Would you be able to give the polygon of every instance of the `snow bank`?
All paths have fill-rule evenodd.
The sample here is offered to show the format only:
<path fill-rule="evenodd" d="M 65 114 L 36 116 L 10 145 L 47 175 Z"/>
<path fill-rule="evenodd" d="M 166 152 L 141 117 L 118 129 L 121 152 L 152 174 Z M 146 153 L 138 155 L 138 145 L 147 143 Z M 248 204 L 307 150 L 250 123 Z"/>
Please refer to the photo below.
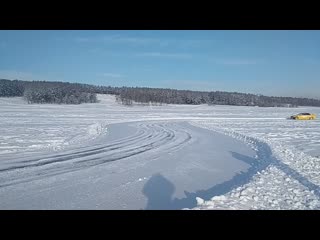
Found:
<path fill-rule="evenodd" d="M 320 209 L 320 187 L 319 189 L 320 181 L 319 175 L 320 165 L 320 159 L 306 154 L 294 148 L 294 146 L 289 146 L 280 141 L 281 136 L 281 132 L 278 133 L 278 138 L 270 139 L 263 134 L 259 134 L 257 130 L 254 122 L 251 122 L 251 128 L 241 128 L 237 124 L 238 128 L 232 128 L 230 122 L 228 123 L 201 121 L 193 121 L 192 124 L 198 126 L 225 134 L 243 141 L 252 147 L 257 153 L 257 160 L 261 161 L 265 157 L 265 167 L 259 169 L 253 176 L 250 182 L 241 186 L 222 196 L 214 196 L 210 201 L 198 201 L 198 205 L 195 209 Z"/>

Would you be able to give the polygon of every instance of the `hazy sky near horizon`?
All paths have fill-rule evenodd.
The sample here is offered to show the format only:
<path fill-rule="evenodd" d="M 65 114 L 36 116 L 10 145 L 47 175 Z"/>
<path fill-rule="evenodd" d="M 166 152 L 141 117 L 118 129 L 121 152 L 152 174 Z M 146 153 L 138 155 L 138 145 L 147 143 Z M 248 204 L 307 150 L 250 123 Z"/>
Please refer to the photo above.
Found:
<path fill-rule="evenodd" d="M 0 78 L 9 79 L 59 81 L 77 82 L 100 85 L 123 86 L 142 86 L 212 91 L 234 91 L 279 96 L 287 96 L 320 98 L 320 31 L 281 31 L 237 31 L 233 30 L 225 31 L 212 30 L 208 31 L 197 30 L 191 31 L 172 30 L 166 31 L 145 30 L 141 31 L 132 30 L 128 31 L 121 30 L 117 31 L 78 31 L 64 30 L 59 31 L 45 30 L 37 31 L 22 30 L 14 31 L 0 30 Z"/>

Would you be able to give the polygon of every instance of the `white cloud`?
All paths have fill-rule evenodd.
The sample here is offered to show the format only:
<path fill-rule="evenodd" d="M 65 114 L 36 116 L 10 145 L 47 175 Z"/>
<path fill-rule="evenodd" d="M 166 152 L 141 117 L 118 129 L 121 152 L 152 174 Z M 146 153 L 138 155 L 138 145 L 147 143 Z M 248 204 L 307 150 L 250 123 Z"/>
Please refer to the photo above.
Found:
<path fill-rule="evenodd" d="M 143 44 L 156 43 L 161 41 L 160 39 L 150 38 L 134 37 L 125 37 L 115 36 L 111 39 L 114 41 L 129 43 L 138 44 Z"/>
<path fill-rule="evenodd" d="M 6 79 L 10 79 L 29 80 L 39 80 L 39 78 L 33 74 L 31 73 L 18 71 L 12 70 L 0 70 L 0 78 Z"/>
<path fill-rule="evenodd" d="M 74 41 L 81 43 L 117 43 L 137 45 L 156 45 L 160 47 L 166 47 L 170 45 L 175 46 L 187 48 L 185 47 L 194 47 L 203 46 L 203 44 L 213 43 L 212 42 L 212 40 L 202 39 L 187 39 L 165 38 L 157 38 L 137 36 L 127 36 L 118 34 L 114 34 L 112 35 L 108 35 L 93 37 L 88 36 L 80 37 L 76 37 L 75 36 Z"/>
<path fill-rule="evenodd" d="M 160 44 L 165 44 L 165 41 L 156 38 L 136 37 L 129 37 L 117 35 L 109 35 L 111 36 L 93 37 L 77 37 L 74 39 L 76 42 L 85 43 L 124 43 L 138 45 L 152 44 L 152 43 L 156 44 L 156 43 Z"/>
<path fill-rule="evenodd" d="M 220 81 L 197 80 L 190 80 L 184 79 L 186 80 L 180 79 L 173 79 L 171 80 L 165 80 L 161 81 L 161 84 L 166 87 L 177 89 L 186 90 L 205 91 L 210 91 L 215 89 L 220 89 L 221 87 L 219 83 Z"/>
<path fill-rule="evenodd" d="M 191 58 L 191 55 L 187 54 L 177 53 L 169 53 L 153 52 L 145 52 L 147 53 L 142 53 L 136 54 L 136 56 L 143 57 L 157 57 L 174 58 Z"/>
<path fill-rule="evenodd" d="M 214 62 L 218 64 L 229 65 L 251 65 L 258 64 L 258 61 L 257 60 L 241 59 L 215 59 Z"/>
<path fill-rule="evenodd" d="M 122 78 L 123 76 L 124 75 L 113 73 L 102 73 L 104 74 L 100 74 L 104 77 L 118 78 Z"/>
<path fill-rule="evenodd" d="M 75 40 L 77 42 L 91 42 L 94 40 L 89 38 L 83 37 L 76 37 Z"/>
<path fill-rule="evenodd" d="M 40 81 L 62 81 L 64 80 L 53 79 L 48 77 L 42 76 L 28 72 L 19 71 L 13 70 L 0 70 L 0 79 L 16 80 L 14 79 L 20 80 L 33 81 L 31 80 Z"/>

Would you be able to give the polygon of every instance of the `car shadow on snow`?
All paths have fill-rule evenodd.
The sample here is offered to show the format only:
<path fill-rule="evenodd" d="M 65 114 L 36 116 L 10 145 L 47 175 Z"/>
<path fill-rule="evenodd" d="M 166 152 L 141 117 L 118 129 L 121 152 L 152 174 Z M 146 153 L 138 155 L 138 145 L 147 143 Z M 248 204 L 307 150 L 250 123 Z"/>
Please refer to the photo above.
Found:
<path fill-rule="evenodd" d="M 187 197 L 181 199 L 175 198 L 173 200 L 173 195 L 175 191 L 175 187 L 173 183 L 160 174 L 153 175 L 145 185 L 143 189 L 143 194 L 149 199 L 145 210 L 176 210 L 186 208 L 192 208 L 197 206 L 196 197 L 199 197 L 205 200 L 209 200 L 213 197 L 225 194 L 236 188 L 248 183 L 257 172 L 260 172 L 265 169 L 271 164 L 272 164 L 297 181 L 306 187 L 311 191 L 313 190 L 317 197 L 320 197 L 320 188 L 311 182 L 286 164 L 276 159 L 272 156 L 272 152 L 270 148 L 267 144 L 260 142 L 259 145 L 261 151 L 258 151 L 258 157 L 254 158 L 235 152 L 230 151 L 232 157 L 243 162 L 250 165 L 249 169 L 247 171 L 238 173 L 231 179 L 220 184 L 215 185 L 211 188 L 190 193 L 186 191 L 184 192 Z"/>
<path fill-rule="evenodd" d="M 253 158 L 237 153 L 232 152 L 231 153 L 233 157 L 250 165 L 249 171 L 237 173 L 233 178 L 228 181 L 216 185 L 206 190 L 201 190 L 191 193 L 184 191 L 186 197 L 181 199 L 175 198 L 173 200 L 173 196 L 175 189 L 174 184 L 160 174 L 153 175 L 145 185 L 143 189 L 143 193 L 148 199 L 146 210 L 176 210 L 186 208 L 191 208 L 196 207 L 197 204 L 196 197 L 199 197 L 205 200 L 208 200 L 215 196 L 221 195 L 226 193 L 237 187 L 249 182 L 252 177 L 256 172 L 265 169 L 269 165 L 268 163 L 259 165 L 257 160 Z"/>
<path fill-rule="evenodd" d="M 168 209 L 166 210 L 174 209 L 172 203 L 172 196 L 175 192 L 175 188 L 174 184 L 170 182 L 170 181 L 160 174 L 155 174 L 150 178 L 144 186 L 143 190 L 142 191 L 143 193 L 148 199 L 146 210 L 161 210 Z"/>
<path fill-rule="evenodd" d="M 174 202 L 176 209 L 189 208 L 196 207 L 197 203 L 196 202 L 196 197 L 199 197 L 205 200 L 209 200 L 213 197 L 225 194 L 236 188 L 241 186 L 249 182 L 255 174 L 259 171 L 261 171 L 270 165 L 270 161 L 257 161 L 257 159 L 238 153 L 234 152 L 230 152 L 233 158 L 244 162 L 250 166 L 247 171 L 243 172 L 236 173 L 231 179 L 222 183 L 216 185 L 210 188 L 205 190 L 201 190 L 191 193 L 185 191 L 186 198 L 180 199 L 176 199 Z"/>

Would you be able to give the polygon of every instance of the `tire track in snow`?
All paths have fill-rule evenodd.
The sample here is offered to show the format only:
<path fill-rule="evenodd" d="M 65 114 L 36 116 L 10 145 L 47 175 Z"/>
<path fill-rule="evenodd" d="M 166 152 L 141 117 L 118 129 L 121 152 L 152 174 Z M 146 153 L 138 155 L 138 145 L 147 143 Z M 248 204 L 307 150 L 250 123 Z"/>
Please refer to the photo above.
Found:
<path fill-rule="evenodd" d="M 177 151 L 188 143 L 192 138 L 191 134 L 179 124 L 164 122 L 139 122 L 135 123 L 129 123 L 139 130 L 133 135 L 118 140 L 110 141 L 103 138 L 99 141 L 107 141 L 94 147 L 90 146 L 83 148 L 77 148 L 58 154 L 45 154 L 41 156 L 37 156 L 25 158 L 21 157 L 15 158 L 12 156 L 4 160 L 0 172 L 0 187 L 11 185 L 23 182 L 30 181 L 46 177 L 79 170 L 129 158 L 147 152 L 151 152 L 155 155 L 165 152 L 172 152 Z"/>

